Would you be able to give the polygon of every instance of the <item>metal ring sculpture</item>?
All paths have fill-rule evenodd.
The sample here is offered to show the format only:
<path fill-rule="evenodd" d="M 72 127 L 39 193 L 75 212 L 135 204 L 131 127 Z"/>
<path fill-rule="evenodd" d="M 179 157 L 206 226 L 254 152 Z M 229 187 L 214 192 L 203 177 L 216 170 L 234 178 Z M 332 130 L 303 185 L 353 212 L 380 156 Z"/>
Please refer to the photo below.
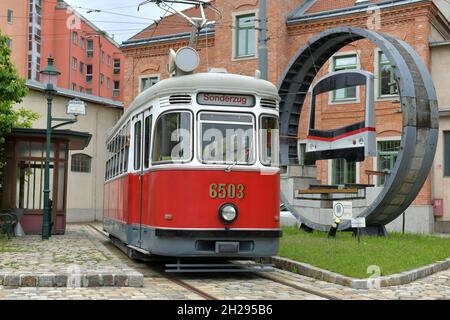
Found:
<path fill-rule="evenodd" d="M 383 226 L 394 220 L 406 210 L 417 196 L 426 180 L 432 165 L 436 150 L 438 137 L 438 107 L 436 94 L 431 77 L 425 65 L 417 53 L 405 42 L 387 35 L 364 29 L 349 27 L 338 27 L 324 32 L 313 38 L 301 49 L 297 53 L 282 76 L 279 86 L 279 94 L 281 98 L 280 109 L 281 163 L 285 164 L 297 162 L 297 138 L 301 111 L 309 88 L 319 70 L 331 56 L 345 46 L 357 40 L 368 39 L 381 49 L 391 63 L 398 86 L 399 93 L 403 114 L 403 130 L 401 144 L 397 160 L 391 174 L 387 178 L 383 189 L 376 199 L 358 216 L 366 218 L 367 226 Z M 313 229 L 327 231 L 329 226 L 313 222 L 298 214 L 289 204 L 286 205 L 296 214 L 302 223 Z M 349 221 L 339 226 L 341 230 L 349 228 Z M 286 202 L 286 198 L 281 194 L 282 200 Z"/>

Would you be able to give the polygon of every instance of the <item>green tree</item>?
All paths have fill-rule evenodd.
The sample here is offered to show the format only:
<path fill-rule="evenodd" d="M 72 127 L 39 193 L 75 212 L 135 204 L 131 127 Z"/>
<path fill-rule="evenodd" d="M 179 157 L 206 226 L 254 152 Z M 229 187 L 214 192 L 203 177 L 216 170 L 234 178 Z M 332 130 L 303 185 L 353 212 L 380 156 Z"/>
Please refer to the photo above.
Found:
<path fill-rule="evenodd" d="M 8 42 L 9 38 L 0 33 L 0 191 L 1 193 L 2 175 L 2 171 L 4 164 L 3 145 L 5 141 L 5 135 L 9 134 L 14 127 L 31 127 L 33 122 L 39 118 L 39 114 L 23 108 L 17 110 L 13 108 L 14 105 L 21 102 L 28 92 L 25 82 L 25 80 L 20 77 L 14 65 L 11 60 L 11 50 L 8 46 Z"/>

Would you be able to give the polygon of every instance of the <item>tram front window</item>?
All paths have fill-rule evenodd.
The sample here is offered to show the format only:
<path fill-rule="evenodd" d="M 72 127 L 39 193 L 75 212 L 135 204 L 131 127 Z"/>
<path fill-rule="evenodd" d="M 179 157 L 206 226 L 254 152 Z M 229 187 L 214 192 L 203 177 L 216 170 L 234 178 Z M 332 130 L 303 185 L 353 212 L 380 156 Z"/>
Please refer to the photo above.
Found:
<path fill-rule="evenodd" d="M 202 113 L 200 116 L 200 126 L 201 138 L 200 158 L 203 163 L 212 164 L 226 164 L 249 165 L 255 162 L 254 125 L 254 118 L 252 115 L 238 114 L 212 113 Z"/>
<path fill-rule="evenodd" d="M 192 120 L 190 112 L 171 112 L 163 115 L 159 118 L 156 125 L 152 158 L 153 163 L 163 163 L 186 162 L 191 161 L 192 157 L 192 138 L 191 131 Z"/>

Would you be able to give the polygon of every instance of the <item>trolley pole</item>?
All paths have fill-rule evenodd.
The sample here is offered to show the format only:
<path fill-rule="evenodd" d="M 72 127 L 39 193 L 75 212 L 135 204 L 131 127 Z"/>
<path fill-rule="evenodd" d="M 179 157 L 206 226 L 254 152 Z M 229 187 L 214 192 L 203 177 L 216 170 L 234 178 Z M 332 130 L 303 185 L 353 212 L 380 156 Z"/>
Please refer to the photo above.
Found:
<path fill-rule="evenodd" d="M 259 32 L 260 30 L 259 45 L 258 51 L 259 57 L 259 67 L 261 74 L 261 79 L 268 80 L 268 55 L 267 40 L 268 42 L 267 35 L 267 0 L 259 0 L 259 11 L 260 15 L 259 22 Z"/>

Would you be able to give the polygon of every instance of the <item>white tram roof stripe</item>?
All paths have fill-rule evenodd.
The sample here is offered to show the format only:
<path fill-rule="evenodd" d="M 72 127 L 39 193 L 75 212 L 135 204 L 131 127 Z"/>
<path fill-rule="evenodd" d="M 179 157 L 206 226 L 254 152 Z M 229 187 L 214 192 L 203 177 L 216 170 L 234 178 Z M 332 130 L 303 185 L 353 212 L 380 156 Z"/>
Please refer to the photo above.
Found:
<path fill-rule="evenodd" d="M 233 74 L 213 73 L 199 73 L 190 75 L 174 77 L 161 81 L 139 94 L 123 115 L 109 133 L 108 137 L 115 132 L 130 118 L 133 113 L 151 101 L 161 97 L 171 95 L 183 93 L 184 94 L 196 94 L 200 92 L 225 93 L 234 94 L 252 94 L 267 98 L 273 98 L 279 100 L 278 95 L 278 91 L 275 85 L 268 81 L 257 79 L 253 77 Z"/>

